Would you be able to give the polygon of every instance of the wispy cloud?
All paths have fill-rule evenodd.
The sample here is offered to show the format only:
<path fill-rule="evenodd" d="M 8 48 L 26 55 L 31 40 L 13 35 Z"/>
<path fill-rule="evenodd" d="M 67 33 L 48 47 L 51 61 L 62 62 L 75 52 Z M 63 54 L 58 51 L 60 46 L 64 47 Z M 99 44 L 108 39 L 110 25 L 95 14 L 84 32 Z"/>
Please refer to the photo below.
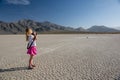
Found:
<path fill-rule="evenodd" d="M 20 5 L 29 5 L 30 4 L 30 0 L 6 0 L 7 2 L 7 3 L 11 4 Z"/>

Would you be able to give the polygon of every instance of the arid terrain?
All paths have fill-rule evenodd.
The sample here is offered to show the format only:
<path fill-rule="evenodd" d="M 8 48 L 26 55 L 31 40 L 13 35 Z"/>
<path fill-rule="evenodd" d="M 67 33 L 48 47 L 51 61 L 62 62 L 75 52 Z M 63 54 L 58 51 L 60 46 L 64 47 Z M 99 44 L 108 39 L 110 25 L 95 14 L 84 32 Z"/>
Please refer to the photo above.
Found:
<path fill-rule="evenodd" d="M 37 46 L 38 52 L 37 56 L 34 57 L 34 59 L 36 66 L 34 69 L 30 70 L 27 69 L 28 65 L 29 54 L 28 56 L 26 53 L 26 47 L 27 43 L 25 40 L 25 35 L 0 35 L 0 80 L 120 80 L 120 34 L 56 34 L 58 35 L 49 34 L 51 35 L 45 34 L 41 35 L 38 35 L 37 42 Z"/>

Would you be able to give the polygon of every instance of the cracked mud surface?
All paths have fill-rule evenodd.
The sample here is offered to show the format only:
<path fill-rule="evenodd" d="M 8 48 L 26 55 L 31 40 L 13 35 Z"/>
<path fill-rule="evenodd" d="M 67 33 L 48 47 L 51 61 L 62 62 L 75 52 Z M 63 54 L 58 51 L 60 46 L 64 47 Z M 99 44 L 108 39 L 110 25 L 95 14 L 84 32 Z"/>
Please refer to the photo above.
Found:
<path fill-rule="evenodd" d="M 27 70 L 29 55 L 26 54 L 26 47 L 25 36 L 23 35 L 0 35 L 0 63 L 0 80 L 120 80 L 120 34 L 75 34 L 67 35 L 61 34 L 63 35 L 38 35 L 37 43 L 38 53 L 36 57 L 34 57 L 34 59 L 36 66 L 33 70 Z"/>

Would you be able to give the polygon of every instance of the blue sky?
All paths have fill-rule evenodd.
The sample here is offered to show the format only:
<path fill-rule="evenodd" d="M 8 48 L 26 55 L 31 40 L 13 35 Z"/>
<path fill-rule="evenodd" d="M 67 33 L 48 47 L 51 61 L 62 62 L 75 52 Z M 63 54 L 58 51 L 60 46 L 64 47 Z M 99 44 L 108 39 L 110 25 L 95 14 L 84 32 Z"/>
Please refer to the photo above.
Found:
<path fill-rule="evenodd" d="M 43 22 L 44 21 L 48 21 L 65 26 L 78 27 L 82 27 L 86 28 L 90 27 L 94 25 L 105 25 L 109 27 L 119 27 L 120 25 L 120 0 L 0 0 L 0 20 L 8 22 L 17 21 L 21 19 L 31 19 L 37 21 Z"/>

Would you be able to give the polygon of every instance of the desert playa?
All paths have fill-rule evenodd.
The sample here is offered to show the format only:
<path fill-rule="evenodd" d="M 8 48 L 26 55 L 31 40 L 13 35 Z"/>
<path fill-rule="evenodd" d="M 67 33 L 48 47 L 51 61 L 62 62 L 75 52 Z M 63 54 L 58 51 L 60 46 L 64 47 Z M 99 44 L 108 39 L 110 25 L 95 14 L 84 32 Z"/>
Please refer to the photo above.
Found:
<path fill-rule="evenodd" d="M 34 59 L 36 66 L 36 68 L 29 70 L 27 69 L 28 63 L 29 55 L 26 54 L 26 46 L 27 42 L 25 40 L 25 36 L 23 35 L 0 35 L 0 80 L 120 80 L 120 34 L 63 34 L 51 35 L 44 34 L 42 35 L 38 35 L 37 43 L 38 53 L 36 57 Z"/>

